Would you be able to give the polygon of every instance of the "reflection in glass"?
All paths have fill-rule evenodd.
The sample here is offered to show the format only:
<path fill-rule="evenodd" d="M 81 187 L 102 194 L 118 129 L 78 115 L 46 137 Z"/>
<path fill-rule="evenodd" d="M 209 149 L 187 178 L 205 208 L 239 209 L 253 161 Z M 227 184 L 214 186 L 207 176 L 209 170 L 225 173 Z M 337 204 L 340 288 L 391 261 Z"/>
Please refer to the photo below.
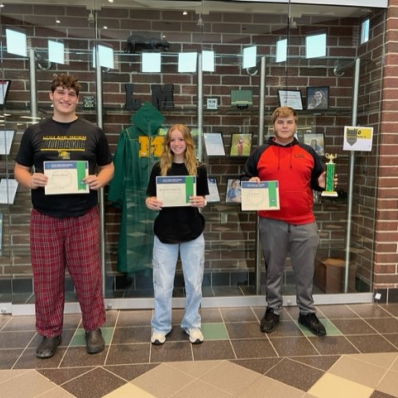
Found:
<path fill-rule="evenodd" d="M 276 62 L 282 62 L 286 61 L 287 57 L 287 39 L 283 39 L 276 42 Z"/>
<path fill-rule="evenodd" d="M 215 55 L 214 51 L 202 51 L 202 70 L 205 71 L 210 72 L 214 72 L 215 70 L 215 65 L 214 61 Z"/>
<path fill-rule="evenodd" d="M 114 53 L 113 49 L 107 46 L 99 44 L 98 47 L 99 64 L 102 67 L 113 69 L 114 67 Z M 96 65 L 96 52 L 94 47 L 93 52 L 93 66 L 95 69 Z"/>
<path fill-rule="evenodd" d="M 27 55 L 27 45 L 26 34 L 12 29 L 6 29 L 6 39 L 7 51 L 8 53 L 22 56 L 26 57 Z"/>
<path fill-rule="evenodd" d="M 153 73 L 160 73 L 161 71 L 161 54 L 159 53 L 142 53 L 142 72 Z"/>
<path fill-rule="evenodd" d="M 326 55 L 326 34 L 320 34 L 316 35 L 306 36 L 306 59 L 311 58 L 322 57 Z"/>
<path fill-rule="evenodd" d="M 191 53 L 179 53 L 178 58 L 178 71 L 179 73 L 183 73 L 196 72 L 197 68 L 197 54 L 198 53 L 195 52 Z"/>
<path fill-rule="evenodd" d="M 48 53 L 49 61 L 52 62 L 60 64 L 64 64 L 65 63 L 64 50 L 64 43 L 51 40 L 48 40 Z"/>
<path fill-rule="evenodd" d="M 251 46 L 253 47 L 244 48 L 243 51 L 243 65 L 242 65 L 244 69 L 251 68 L 256 66 L 257 46 Z"/>
<path fill-rule="evenodd" d="M 362 44 L 369 41 L 369 33 L 370 23 L 369 19 L 367 19 L 361 23 L 361 38 L 360 43 Z"/>

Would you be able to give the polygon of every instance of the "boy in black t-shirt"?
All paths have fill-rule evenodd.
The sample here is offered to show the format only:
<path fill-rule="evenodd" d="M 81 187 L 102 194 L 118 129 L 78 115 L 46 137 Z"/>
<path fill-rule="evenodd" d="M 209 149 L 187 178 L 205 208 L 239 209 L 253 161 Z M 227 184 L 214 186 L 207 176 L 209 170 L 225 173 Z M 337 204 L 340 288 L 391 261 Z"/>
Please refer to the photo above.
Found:
<path fill-rule="evenodd" d="M 50 95 L 54 108 L 52 117 L 26 129 L 22 138 L 14 169 L 16 180 L 25 187 L 31 189 L 32 203 L 30 226 L 30 236 L 31 258 L 34 280 L 36 323 L 36 330 L 43 338 L 35 353 L 38 358 L 48 358 L 53 356 L 62 339 L 63 316 L 65 295 L 64 291 L 65 269 L 66 266 L 73 280 L 81 309 L 88 353 L 93 354 L 103 351 L 105 345 L 100 328 L 105 321 L 105 312 L 103 300 L 99 242 L 100 225 L 97 192 L 113 178 L 114 168 L 106 136 L 101 129 L 89 122 L 78 118 L 76 111 L 79 98 L 80 83 L 72 76 L 63 74 L 55 77 L 52 83 Z M 71 165 L 70 161 L 75 161 L 76 171 L 83 166 L 82 179 L 78 171 L 76 184 L 68 183 L 74 174 L 53 174 L 51 179 L 57 179 L 55 194 L 46 195 L 45 188 L 49 181 L 48 175 L 44 174 L 44 161 L 51 161 L 54 166 Z M 81 182 L 89 188 L 89 193 L 76 193 L 75 186 Z M 87 161 L 88 172 L 83 171 L 85 164 L 77 161 Z"/>

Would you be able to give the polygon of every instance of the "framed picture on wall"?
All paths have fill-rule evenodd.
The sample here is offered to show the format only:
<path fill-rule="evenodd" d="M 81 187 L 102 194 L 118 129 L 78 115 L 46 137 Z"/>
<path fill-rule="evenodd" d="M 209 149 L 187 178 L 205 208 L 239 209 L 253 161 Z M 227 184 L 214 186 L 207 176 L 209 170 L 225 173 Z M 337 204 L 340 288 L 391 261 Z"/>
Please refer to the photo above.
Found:
<path fill-rule="evenodd" d="M 304 142 L 304 134 L 307 133 L 312 133 L 313 131 L 313 127 L 311 126 L 299 126 L 301 127 L 297 127 L 295 135 L 299 142 Z"/>
<path fill-rule="evenodd" d="M 250 89 L 232 89 L 231 92 L 231 106 L 236 106 L 239 110 L 243 110 L 248 108 L 248 107 L 253 105 L 253 91 Z"/>
<path fill-rule="evenodd" d="M 279 106 L 287 106 L 292 108 L 296 110 L 303 110 L 303 108 L 302 95 L 300 90 L 278 90 L 278 94 Z"/>
<path fill-rule="evenodd" d="M 227 179 L 226 192 L 226 203 L 233 203 L 240 204 L 241 202 L 241 188 L 240 181 L 239 177 L 233 177 Z"/>
<path fill-rule="evenodd" d="M 325 110 L 329 108 L 329 86 L 322 86 L 320 87 L 307 87 L 306 91 L 307 99 L 307 110 Z"/>
<path fill-rule="evenodd" d="M 231 136 L 230 155 L 231 157 L 238 156 L 249 156 L 251 151 L 252 139 L 253 134 L 251 133 L 233 133 Z"/>
<path fill-rule="evenodd" d="M 316 152 L 319 156 L 324 156 L 325 152 L 324 137 L 324 133 L 314 133 L 310 132 L 312 133 L 303 133 L 303 142 L 306 144 L 311 146 Z"/>
<path fill-rule="evenodd" d="M 203 134 L 206 150 L 207 155 L 210 156 L 225 156 L 225 152 L 224 147 L 223 140 L 221 132 L 214 132 L 212 133 L 205 133 Z"/>

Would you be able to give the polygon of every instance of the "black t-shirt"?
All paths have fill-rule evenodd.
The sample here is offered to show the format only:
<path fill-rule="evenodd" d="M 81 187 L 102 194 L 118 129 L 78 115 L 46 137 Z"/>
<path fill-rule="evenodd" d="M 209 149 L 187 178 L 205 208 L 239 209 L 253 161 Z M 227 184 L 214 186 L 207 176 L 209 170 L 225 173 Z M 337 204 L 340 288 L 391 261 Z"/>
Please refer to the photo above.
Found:
<path fill-rule="evenodd" d="M 154 232 L 161 242 L 166 243 L 179 243 L 193 240 L 200 236 L 204 229 L 205 225 L 205 220 L 203 216 L 196 207 L 164 207 L 159 213 L 154 223 Z M 197 169 L 196 196 L 204 196 L 209 194 L 207 175 L 207 170 L 205 164 L 200 163 Z M 160 175 L 159 161 L 153 166 L 147 190 L 148 196 L 156 196 L 156 177 Z M 167 176 L 176 176 L 189 175 L 187 170 L 185 164 L 173 163 L 171 168 L 167 172 Z"/>
<path fill-rule="evenodd" d="M 95 174 L 97 166 L 104 166 L 112 162 L 112 157 L 106 137 L 103 131 L 95 125 L 83 119 L 79 118 L 70 123 L 60 123 L 51 119 L 47 119 L 26 129 L 23 135 L 16 159 L 17 164 L 27 167 L 34 167 L 35 172 L 43 173 L 43 161 L 83 160 L 89 162 L 89 174 Z M 80 216 L 98 204 L 97 190 L 92 190 L 85 194 L 45 195 L 44 188 L 40 187 L 31 191 L 32 203 L 35 209 L 44 214 L 60 218 Z"/>

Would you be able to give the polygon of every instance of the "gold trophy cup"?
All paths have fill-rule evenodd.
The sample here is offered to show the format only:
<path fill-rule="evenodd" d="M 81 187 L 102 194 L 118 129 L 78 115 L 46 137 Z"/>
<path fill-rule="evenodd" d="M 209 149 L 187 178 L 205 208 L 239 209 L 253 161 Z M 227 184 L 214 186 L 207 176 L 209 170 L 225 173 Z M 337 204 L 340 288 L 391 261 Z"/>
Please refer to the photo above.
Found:
<path fill-rule="evenodd" d="M 334 190 L 335 168 L 336 164 L 332 161 L 337 158 L 337 154 L 332 154 L 326 153 L 325 156 L 330 161 L 326 163 L 326 174 L 325 189 L 321 194 L 321 196 L 330 197 L 337 197 L 338 193 Z"/>

